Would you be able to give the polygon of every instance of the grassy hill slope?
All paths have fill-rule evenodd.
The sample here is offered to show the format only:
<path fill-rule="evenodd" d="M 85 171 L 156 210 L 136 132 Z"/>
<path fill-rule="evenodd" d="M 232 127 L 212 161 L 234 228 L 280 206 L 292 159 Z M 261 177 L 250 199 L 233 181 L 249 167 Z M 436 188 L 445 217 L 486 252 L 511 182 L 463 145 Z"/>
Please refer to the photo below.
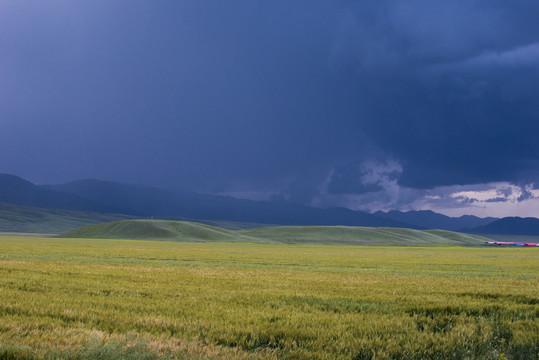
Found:
<path fill-rule="evenodd" d="M 74 238 L 96 238 L 119 239 L 150 240 L 203 241 L 224 241 L 255 242 L 260 240 L 247 235 L 239 234 L 234 231 L 199 223 L 187 221 L 151 220 L 129 220 L 100 224 L 90 225 L 82 227 L 61 235 L 61 237 Z"/>
<path fill-rule="evenodd" d="M 282 227 L 260 228 L 238 231 L 240 233 L 254 237 L 286 243 L 311 243 L 365 245 L 382 245 L 433 246 L 437 245 L 460 246 L 475 246 L 480 245 L 489 240 L 484 237 L 447 231 L 433 230 L 420 230 L 393 228 L 373 227 L 357 227 L 335 226 L 330 227 L 320 226 L 301 227 Z"/>
<path fill-rule="evenodd" d="M 113 221 L 132 219 L 132 216 L 115 214 L 108 214 L 78 211 L 69 210 L 47 209 L 9 204 L 0 202 L 0 232 L 44 233 L 62 233 L 85 225 Z"/>
<path fill-rule="evenodd" d="M 66 233 L 61 237 L 80 238 L 137 239 L 152 240 L 193 241 L 218 241 L 251 242 L 326 244 L 423 246 L 476 246 L 490 240 L 480 236 L 437 230 L 424 231 L 408 229 L 336 226 L 281 226 L 257 228 L 240 230 L 228 230 L 208 225 L 186 221 L 144 220 L 130 220 L 103 224 L 90 225 Z"/>
<path fill-rule="evenodd" d="M 474 246 L 479 242 L 480 245 L 483 245 L 485 241 L 491 241 L 493 240 L 485 236 L 468 234 L 443 230 L 426 230 L 425 232 L 431 235 L 443 238 L 447 241 L 451 241 L 455 246 Z"/>

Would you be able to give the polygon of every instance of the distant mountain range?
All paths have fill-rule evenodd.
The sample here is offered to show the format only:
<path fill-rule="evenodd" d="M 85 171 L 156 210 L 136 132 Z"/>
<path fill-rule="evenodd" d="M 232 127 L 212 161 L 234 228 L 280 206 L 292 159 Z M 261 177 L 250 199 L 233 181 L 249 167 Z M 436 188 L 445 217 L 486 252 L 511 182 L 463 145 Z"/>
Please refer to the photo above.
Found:
<path fill-rule="evenodd" d="M 528 235 L 535 236 L 539 235 L 539 219 L 530 217 L 525 218 L 517 217 L 507 217 L 505 218 L 499 219 L 483 226 L 476 227 L 472 229 L 462 229 L 463 232 L 478 234 L 495 234 L 518 235 Z"/>
<path fill-rule="evenodd" d="M 394 220 L 429 229 L 440 229 L 454 231 L 458 231 L 464 228 L 470 229 L 486 225 L 498 219 L 493 217 L 481 218 L 470 215 L 466 215 L 459 217 L 450 217 L 428 210 L 402 212 L 393 210 L 395 211 L 384 212 L 378 211 L 374 215 Z"/>
<path fill-rule="evenodd" d="M 436 229 L 484 234 L 507 234 L 509 230 L 516 234 L 539 235 L 539 230 L 532 224 L 539 219 L 532 218 L 523 222 L 517 218 L 481 218 L 467 215 L 456 218 L 450 217 L 430 211 L 415 211 L 403 212 L 397 211 L 369 213 L 342 208 L 318 208 L 284 202 L 243 200 L 225 196 L 202 194 L 186 191 L 170 191 L 148 186 L 132 185 L 91 179 L 76 181 L 58 185 L 37 185 L 14 175 L 0 174 L 0 202 L 39 208 L 72 210 L 96 213 L 110 213 L 141 217 L 177 218 L 203 220 L 211 220 L 280 225 L 334 225 L 388 227 L 419 229 Z M 503 220 L 502 225 L 496 225 Z"/>
<path fill-rule="evenodd" d="M 12 175 L 0 175 L 0 201 L 15 204 L 38 207 L 100 212 L 113 212 L 144 217 L 178 217 L 192 219 L 222 220 L 269 224 L 290 225 L 337 225 L 418 228 L 416 226 L 389 219 L 382 218 L 365 212 L 354 211 L 344 208 L 333 208 L 323 209 L 283 202 L 241 200 L 230 197 L 195 193 L 186 191 L 174 192 L 147 186 L 132 185 L 96 180 L 82 180 L 60 185 L 51 185 L 39 186 Z"/>

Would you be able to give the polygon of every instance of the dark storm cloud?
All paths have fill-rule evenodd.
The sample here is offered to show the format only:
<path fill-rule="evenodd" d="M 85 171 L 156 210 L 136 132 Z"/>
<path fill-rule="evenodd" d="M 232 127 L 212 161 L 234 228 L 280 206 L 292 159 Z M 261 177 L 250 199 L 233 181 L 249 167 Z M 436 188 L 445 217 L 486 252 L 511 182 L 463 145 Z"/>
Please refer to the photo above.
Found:
<path fill-rule="evenodd" d="M 333 25 L 326 20 L 328 4 L 305 7 L 306 3 L 287 7 L 282 3 L 252 4 L 248 2 L 113 2 L 98 1 L 89 3 L 48 2 L 36 7 L 13 2 L 6 6 L 1 32 L 3 86 L 2 91 L 3 144 L 5 150 L 12 149 L 19 157 L 6 166 L 12 171 L 36 178 L 57 180 L 46 170 L 51 169 L 61 177 L 95 176 L 121 178 L 132 176 L 143 182 L 179 183 L 210 188 L 238 182 L 271 183 L 278 179 L 306 173 L 335 156 L 326 148 L 336 146 L 327 136 L 340 136 L 329 119 L 335 112 L 325 101 L 333 102 L 327 65 Z"/>
<path fill-rule="evenodd" d="M 518 164 L 519 159 L 537 159 L 539 151 L 536 141 L 539 125 L 537 120 L 539 99 L 539 26 L 534 17 L 539 13 L 539 4 L 531 2 L 505 4 L 498 2 L 380 2 L 375 5 L 359 5 L 347 13 L 347 46 L 340 46 L 347 49 L 356 43 L 355 61 L 350 62 L 358 80 L 358 93 L 366 119 L 366 129 L 380 147 L 397 155 L 403 163 L 404 172 L 399 183 L 409 186 L 419 187 L 507 180 L 516 180 L 523 169 Z M 351 57 L 349 49 L 343 56 Z"/>
<path fill-rule="evenodd" d="M 293 201 L 326 203 L 320 196 L 340 197 L 344 204 L 346 194 L 396 205 L 410 202 L 436 186 L 507 181 L 521 185 L 539 182 L 539 148 L 536 137 L 539 132 L 539 4 L 535 1 L 296 1 L 206 1 L 118 1 L 66 2 L 61 0 L 31 3 L 7 1 L 0 4 L 0 125 L 0 172 L 12 172 L 39 182 L 59 182 L 87 176 L 224 193 L 238 191 L 268 194 Z"/>
<path fill-rule="evenodd" d="M 378 162 L 369 161 L 364 162 L 360 165 L 350 163 L 334 168 L 329 176 L 327 188 L 327 192 L 333 194 L 344 194 L 348 193 L 361 194 L 382 191 L 388 183 L 396 183 L 402 172 L 401 166 L 394 161 L 382 163 Z"/>
<path fill-rule="evenodd" d="M 503 197 L 496 197 L 498 198 L 486 199 L 485 202 L 507 202 L 507 198 Z"/>
<path fill-rule="evenodd" d="M 533 194 L 535 193 L 533 192 L 537 193 L 537 189 L 535 189 L 531 186 L 523 186 L 525 187 L 521 187 L 521 191 L 520 195 L 517 199 L 519 202 L 531 199 L 537 198 L 537 196 Z"/>

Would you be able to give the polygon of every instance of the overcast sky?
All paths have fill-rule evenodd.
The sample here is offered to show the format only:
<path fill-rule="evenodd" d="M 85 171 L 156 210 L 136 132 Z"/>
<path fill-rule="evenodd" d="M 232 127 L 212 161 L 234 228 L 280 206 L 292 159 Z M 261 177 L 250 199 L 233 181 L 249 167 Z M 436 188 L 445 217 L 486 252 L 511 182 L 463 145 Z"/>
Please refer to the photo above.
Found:
<path fill-rule="evenodd" d="M 397 209 L 431 209 L 455 216 L 465 214 L 539 216 L 539 2 L 532 0 L 318 1 L 220 1 L 57 0 L 39 1 L 1 0 L 0 5 L 0 172 L 15 174 L 39 184 L 93 178 L 192 190 L 257 199 L 278 199 L 324 207 L 341 206 L 370 211 Z"/>

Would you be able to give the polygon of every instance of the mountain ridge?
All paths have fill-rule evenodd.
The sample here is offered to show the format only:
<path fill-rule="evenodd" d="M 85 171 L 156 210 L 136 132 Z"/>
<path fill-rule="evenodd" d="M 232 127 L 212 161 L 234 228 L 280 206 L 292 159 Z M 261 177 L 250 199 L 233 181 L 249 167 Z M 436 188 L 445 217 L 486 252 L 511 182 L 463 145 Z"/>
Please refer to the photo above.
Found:
<path fill-rule="evenodd" d="M 396 210 L 392 210 L 388 212 L 379 211 L 374 213 L 375 215 L 415 225 L 419 225 L 429 229 L 440 229 L 454 231 L 458 231 L 464 228 L 472 228 L 485 225 L 499 219 L 499 218 L 490 217 L 482 218 L 471 215 L 465 215 L 458 217 L 451 217 L 437 213 L 431 210 L 415 210 L 404 212 Z"/>
<path fill-rule="evenodd" d="M 127 213 L 128 210 L 124 208 L 105 205 L 76 195 L 53 191 L 34 184 L 18 176 L 7 174 L 0 174 L 0 202 L 18 205 L 42 208 L 73 210 L 107 213 Z"/>
<path fill-rule="evenodd" d="M 145 216 L 171 216 L 192 219 L 213 219 L 270 224 L 293 225 L 338 225 L 361 226 L 377 226 L 417 228 L 416 226 L 394 220 L 381 218 L 365 212 L 355 211 L 344 208 L 330 208 L 324 209 L 284 202 L 258 201 L 239 199 L 225 196 L 205 194 L 183 191 L 174 192 L 148 186 L 132 185 L 94 180 L 82 180 L 58 185 L 49 185 L 44 188 L 74 195 L 115 207 L 125 206 L 131 209 L 137 214 Z"/>
<path fill-rule="evenodd" d="M 489 234 L 512 235 L 518 235 L 539 236 L 539 219 L 532 217 L 506 217 L 483 226 L 477 227 L 470 229 L 461 229 L 462 232 L 474 234 Z"/>

